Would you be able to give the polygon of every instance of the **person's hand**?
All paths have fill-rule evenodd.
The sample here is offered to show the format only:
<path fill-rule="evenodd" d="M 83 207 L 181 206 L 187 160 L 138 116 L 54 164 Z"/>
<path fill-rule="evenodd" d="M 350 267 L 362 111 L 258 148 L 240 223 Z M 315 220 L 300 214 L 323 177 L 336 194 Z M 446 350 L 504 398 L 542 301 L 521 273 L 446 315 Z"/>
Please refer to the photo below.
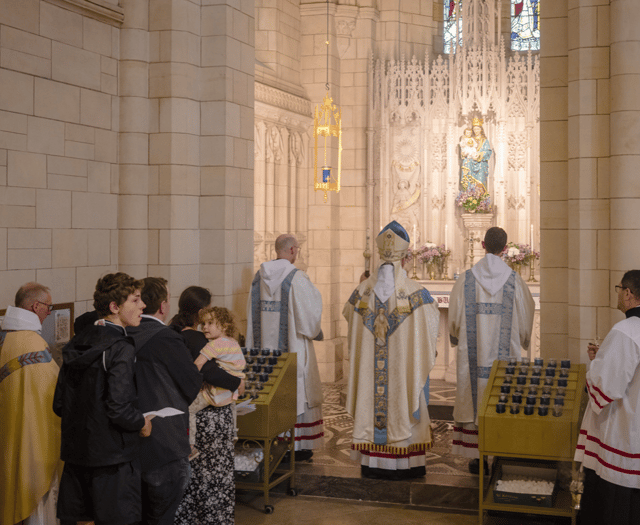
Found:
<path fill-rule="evenodd" d="M 245 380 L 243 379 L 242 378 L 239 386 L 237 390 L 238 391 L 238 395 L 240 396 L 244 395 L 245 389 Z"/>
<path fill-rule="evenodd" d="M 152 424 L 151 422 L 152 416 L 146 416 L 145 419 L 145 424 L 141 430 L 139 431 L 139 435 L 142 437 L 149 437 L 151 433 L 152 428 Z"/>
<path fill-rule="evenodd" d="M 599 349 L 599 345 L 597 345 L 594 343 L 589 343 L 588 346 L 588 352 L 589 360 L 593 361 Z"/>

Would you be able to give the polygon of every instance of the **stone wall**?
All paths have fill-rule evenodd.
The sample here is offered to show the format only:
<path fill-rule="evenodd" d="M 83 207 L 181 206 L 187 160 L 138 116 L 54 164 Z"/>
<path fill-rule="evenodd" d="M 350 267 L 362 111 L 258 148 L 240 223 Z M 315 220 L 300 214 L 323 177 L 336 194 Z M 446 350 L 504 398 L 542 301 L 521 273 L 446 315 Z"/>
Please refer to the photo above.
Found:
<path fill-rule="evenodd" d="M 188 285 L 197 284 L 211 288 L 215 303 L 232 308 L 241 322 L 244 317 L 253 261 L 254 2 L 207 2 L 184 0 L 117 1 L 14 0 L 0 4 L 0 277 L 0 305 L 11 304 L 18 285 L 33 279 L 51 287 L 55 302 L 74 302 L 77 315 L 91 307 L 94 284 L 102 274 L 120 269 L 140 278 L 155 274 L 169 279 L 175 307 L 177 295 Z"/>

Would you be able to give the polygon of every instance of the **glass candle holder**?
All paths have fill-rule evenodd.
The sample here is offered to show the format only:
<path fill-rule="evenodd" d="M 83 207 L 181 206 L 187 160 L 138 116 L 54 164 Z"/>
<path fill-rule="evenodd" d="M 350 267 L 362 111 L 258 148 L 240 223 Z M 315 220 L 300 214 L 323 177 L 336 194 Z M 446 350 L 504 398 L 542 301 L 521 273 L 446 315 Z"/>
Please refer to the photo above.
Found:
<path fill-rule="evenodd" d="M 500 414 L 505 413 L 506 409 L 506 407 L 505 403 L 498 403 L 496 406 L 496 413 Z"/>
<path fill-rule="evenodd" d="M 540 399 L 540 405 L 544 405 L 549 406 L 550 404 L 550 396 L 546 394 L 543 394 Z"/>
<path fill-rule="evenodd" d="M 538 408 L 538 414 L 541 416 L 547 416 L 548 414 L 548 406 L 540 405 Z"/>
<path fill-rule="evenodd" d="M 513 414 L 518 414 L 520 410 L 520 405 L 517 403 L 512 403 L 510 409 L 510 413 Z"/>
<path fill-rule="evenodd" d="M 520 404 L 522 401 L 522 394 L 520 393 L 514 393 L 512 396 L 512 402 L 515 404 Z"/>
<path fill-rule="evenodd" d="M 532 415 L 534 411 L 534 408 L 533 404 L 526 404 L 524 408 L 524 414 L 527 415 Z"/>
<path fill-rule="evenodd" d="M 543 359 L 541 358 L 535 358 L 534 361 L 534 365 L 537 366 L 542 367 L 543 365 Z"/>

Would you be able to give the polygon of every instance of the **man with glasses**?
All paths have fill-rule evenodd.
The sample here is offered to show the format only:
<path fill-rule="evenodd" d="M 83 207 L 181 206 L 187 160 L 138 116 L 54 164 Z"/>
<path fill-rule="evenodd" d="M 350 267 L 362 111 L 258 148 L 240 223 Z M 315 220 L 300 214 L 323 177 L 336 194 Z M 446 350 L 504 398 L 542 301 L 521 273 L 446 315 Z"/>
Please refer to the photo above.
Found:
<path fill-rule="evenodd" d="M 635 524 L 640 522 L 640 421 L 640 270 L 631 270 L 625 273 L 619 285 L 614 286 L 617 296 L 617 308 L 625 314 L 626 318 L 615 324 L 604 340 L 590 364 L 586 377 L 589 400 L 584 416 L 574 460 L 583 463 L 585 476 L 580 515 L 582 525 L 616 523 L 616 525 Z"/>
<path fill-rule="evenodd" d="M 53 399 L 59 368 L 53 359 L 47 343 L 40 335 L 42 324 L 53 308 L 50 290 L 41 284 L 30 281 L 20 288 L 15 297 L 15 306 L 8 306 L 0 332 L 0 418 L 5 451 L 0 457 L 0 523 L 15 524 L 30 517 L 37 523 L 55 523 L 55 503 L 50 495 L 50 488 L 57 487 L 60 463 L 60 419 L 52 411 Z"/>

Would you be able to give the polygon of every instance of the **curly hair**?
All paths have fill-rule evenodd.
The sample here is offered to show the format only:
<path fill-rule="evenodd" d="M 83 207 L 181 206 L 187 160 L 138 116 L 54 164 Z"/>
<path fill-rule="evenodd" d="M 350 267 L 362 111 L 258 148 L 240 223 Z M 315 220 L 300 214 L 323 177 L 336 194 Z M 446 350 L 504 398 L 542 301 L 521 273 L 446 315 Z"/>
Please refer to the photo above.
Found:
<path fill-rule="evenodd" d="M 127 274 L 122 272 L 112 274 L 108 274 L 100 278 L 97 282 L 94 294 L 94 301 L 93 306 L 99 316 L 103 318 L 111 315 L 110 304 L 114 301 L 118 307 L 124 304 L 129 296 L 137 291 L 142 289 L 144 284 L 142 280 L 137 280 Z"/>
<path fill-rule="evenodd" d="M 212 295 L 208 289 L 198 286 L 189 286 L 181 293 L 178 304 L 179 312 L 171 319 L 170 324 L 182 329 L 186 327 L 192 327 L 198 323 L 198 313 L 201 309 L 210 306 Z"/>
<path fill-rule="evenodd" d="M 233 316 L 227 308 L 214 306 L 202 309 L 199 316 L 199 321 L 202 325 L 208 318 L 212 318 L 219 326 L 224 335 L 228 337 L 233 337 L 236 331 Z"/>

